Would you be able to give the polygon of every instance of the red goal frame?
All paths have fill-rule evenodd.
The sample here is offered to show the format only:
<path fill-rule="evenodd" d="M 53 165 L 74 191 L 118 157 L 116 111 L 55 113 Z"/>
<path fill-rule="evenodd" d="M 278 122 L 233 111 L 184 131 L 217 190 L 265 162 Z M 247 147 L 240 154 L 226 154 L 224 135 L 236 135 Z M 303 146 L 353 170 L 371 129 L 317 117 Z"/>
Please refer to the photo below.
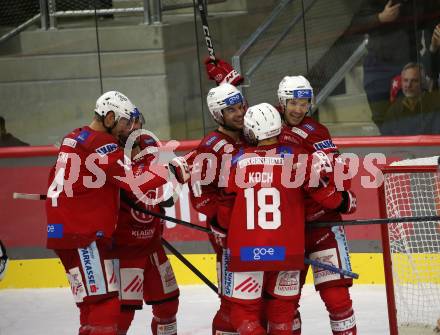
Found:
<path fill-rule="evenodd" d="M 398 330 L 397 311 L 395 299 L 394 284 L 392 269 L 392 264 L 388 229 L 386 224 L 381 224 L 381 235 L 383 255 L 384 270 L 387 300 L 390 335 L 398 335 Z M 415 165 L 413 166 L 388 166 L 381 169 L 385 182 L 385 175 L 395 173 L 412 173 L 434 172 L 438 171 L 439 167 L 434 165 Z M 387 218 L 385 195 L 385 184 L 383 181 L 378 189 L 378 199 L 381 218 Z"/>

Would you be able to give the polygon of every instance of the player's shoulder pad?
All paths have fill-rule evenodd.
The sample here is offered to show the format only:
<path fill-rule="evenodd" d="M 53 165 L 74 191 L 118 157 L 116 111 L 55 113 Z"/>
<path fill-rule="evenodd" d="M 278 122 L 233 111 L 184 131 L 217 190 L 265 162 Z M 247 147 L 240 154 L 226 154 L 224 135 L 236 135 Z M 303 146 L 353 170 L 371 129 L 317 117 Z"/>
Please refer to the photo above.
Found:
<path fill-rule="evenodd" d="M 198 151 L 203 152 L 208 152 L 219 153 L 223 151 L 228 144 L 233 145 L 233 143 L 231 143 L 231 139 L 227 136 L 219 132 L 214 131 L 205 136 L 201 141 L 198 147 Z"/>
<path fill-rule="evenodd" d="M 64 137 L 62 142 L 61 143 L 61 147 L 68 147 L 74 149 L 79 145 L 87 145 L 91 142 L 92 132 L 85 128 L 76 128 L 71 132 Z"/>
<path fill-rule="evenodd" d="M 312 144 L 315 151 L 317 150 L 330 151 L 337 150 L 337 146 L 333 142 L 328 128 L 324 125 L 315 120 L 310 117 L 306 117 L 303 121 L 300 126 L 304 131 L 308 132 L 307 141 L 308 143 Z"/>
<path fill-rule="evenodd" d="M 315 134 L 313 135 L 319 134 L 322 136 L 326 137 L 330 137 L 330 134 L 328 129 L 326 126 L 312 118 L 313 117 L 306 116 L 298 127 L 306 132 L 310 135 Z"/>
<path fill-rule="evenodd" d="M 307 138 L 308 134 L 302 130 L 296 127 L 283 126 L 281 132 L 279 136 L 279 140 L 281 143 L 292 144 L 300 144 L 306 138 Z"/>
<path fill-rule="evenodd" d="M 120 148 L 116 138 L 106 132 L 95 131 L 91 129 L 87 128 L 82 128 L 73 139 L 77 141 L 77 145 L 80 145 L 87 150 L 91 152 L 95 152 L 102 156 L 104 156 L 116 151 Z"/>

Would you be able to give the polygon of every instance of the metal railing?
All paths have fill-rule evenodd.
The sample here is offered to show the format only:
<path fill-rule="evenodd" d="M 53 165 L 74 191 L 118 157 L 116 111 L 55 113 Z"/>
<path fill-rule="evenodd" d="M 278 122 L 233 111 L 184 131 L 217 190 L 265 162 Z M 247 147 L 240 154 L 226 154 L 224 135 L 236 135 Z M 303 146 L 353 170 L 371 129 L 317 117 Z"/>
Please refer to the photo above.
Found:
<path fill-rule="evenodd" d="M 232 60 L 233 67 L 239 72 L 241 73 L 242 68 L 241 63 L 243 57 L 258 40 L 263 33 L 267 31 L 276 20 L 283 12 L 286 6 L 293 2 L 295 0 L 282 0 L 273 10 L 266 20 L 256 30 L 242 45 L 238 51 L 233 55 Z M 302 20 L 304 16 L 317 0 L 310 0 L 305 4 L 303 12 L 295 16 L 278 37 L 265 51 L 243 75 L 248 79 L 255 72 L 264 61 L 275 49 L 293 28 L 295 26 Z"/>
<path fill-rule="evenodd" d="M 346 61 L 331 78 L 326 84 L 319 92 L 316 98 L 312 111 L 313 114 L 318 108 L 331 94 L 340 83 L 345 77 L 348 72 L 351 71 L 368 52 L 367 48 L 368 42 L 368 35 L 366 35 L 364 39 L 349 58 Z"/>
<path fill-rule="evenodd" d="M 57 0 L 39 0 L 39 13 L 33 16 L 29 19 L 15 27 L 0 37 L 0 45 L 4 42 L 17 35 L 24 30 L 40 21 L 41 29 L 57 29 L 57 18 L 68 17 L 99 16 L 126 13 L 143 13 L 143 23 L 147 25 L 154 24 L 158 24 L 162 23 L 162 12 L 174 10 L 193 7 L 193 0 L 167 0 L 145 0 L 139 1 L 143 5 L 138 7 L 120 8 L 100 8 L 69 10 L 57 10 Z M 224 2 L 227 0 L 204 0 L 210 3 L 217 3 Z"/>
<path fill-rule="evenodd" d="M 97 16 L 107 15 L 121 13 L 143 13 L 143 24 L 160 23 L 161 21 L 161 0 L 143 0 L 143 6 L 139 7 L 119 8 L 97 9 L 85 9 L 73 10 L 57 11 L 56 0 L 48 0 L 48 13 L 50 25 L 49 25 L 51 29 L 55 29 L 57 26 L 57 18 L 64 17 Z M 153 8 L 153 12 L 152 14 L 151 8 Z"/>

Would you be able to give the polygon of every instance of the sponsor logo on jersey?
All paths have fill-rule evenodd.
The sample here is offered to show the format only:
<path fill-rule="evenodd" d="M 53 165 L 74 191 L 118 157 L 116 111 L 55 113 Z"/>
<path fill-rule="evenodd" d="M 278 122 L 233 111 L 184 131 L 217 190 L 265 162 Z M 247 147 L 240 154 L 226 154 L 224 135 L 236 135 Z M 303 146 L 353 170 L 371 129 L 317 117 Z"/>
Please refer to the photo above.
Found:
<path fill-rule="evenodd" d="M 331 248 L 329 249 L 323 250 L 312 253 L 309 255 L 310 259 L 315 260 L 321 263 L 335 267 L 339 267 L 339 263 L 336 248 Z M 320 268 L 318 267 L 312 266 L 313 270 L 314 279 L 315 285 L 340 279 L 341 275 L 333 272 L 329 270 Z"/>
<path fill-rule="evenodd" d="M 80 248 L 78 249 L 81 262 L 86 279 L 87 287 L 90 295 L 97 295 L 106 293 L 106 290 L 102 268 L 98 250 L 96 246 L 96 242 L 93 242 L 91 245 L 85 248 Z"/>
<path fill-rule="evenodd" d="M 299 271 L 280 271 L 278 274 L 275 287 L 275 294 L 283 296 L 291 296 L 295 295 L 299 293 Z"/>
<path fill-rule="evenodd" d="M 284 159 L 281 157 L 247 157 L 249 158 L 244 158 L 239 161 L 238 164 L 239 168 L 241 169 L 249 165 L 278 165 L 284 165 Z"/>
<path fill-rule="evenodd" d="M 63 238 L 63 224 L 48 224 L 47 227 L 47 237 L 50 238 Z"/>
<path fill-rule="evenodd" d="M 234 291 L 248 292 L 250 293 L 254 292 L 255 293 L 260 291 L 261 287 L 260 283 L 254 278 L 251 276 L 249 276 L 239 283 L 234 287 Z"/>
<path fill-rule="evenodd" d="M 223 140 L 220 141 L 215 144 L 213 148 L 214 151 L 217 152 L 224 146 L 228 143 L 227 141 L 223 139 Z"/>
<path fill-rule="evenodd" d="M 241 93 L 236 93 L 236 94 L 232 96 L 225 99 L 224 102 L 227 106 L 231 106 L 240 103 L 242 103 L 242 97 Z"/>
<path fill-rule="evenodd" d="M 223 260 L 222 265 L 222 270 L 223 286 L 224 294 L 231 297 L 233 293 L 233 273 L 228 271 L 227 270 L 229 266 L 230 260 L 230 254 L 229 249 L 224 251 L 222 256 Z"/>
<path fill-rule="evenodd" d="M 285 247 L 277 246 L 257 246 L 253 247 L 240 247 L 240 259 L 243 261 L 281 261 L 285 260 Z"/>
<path fill-rule="evenodd" d="M 312 126 L 313 125 L 308 124 L 304 124 L 303 127 L 312 132 L 316 129 Z"/>
<path fill-rule="evenodd" d="M 123 291 L 124 293 L 129 292 L 141 292 L 143 288 L 143 278 L 139 277 L 141 276 L 136 275 L 133 280 L 130 281 L 128 285 L 123 288 Z"/>
<path fill-rule="evenodd" d="M 96 149 L 95 151 L 99 154 L 103 156 L 104 156 L 117 150 L 118 149 L 118 145 L 115 143 L 108 143 Z"/>
<path fill-rule="evenodd" d="M 177 334 L 177 325 L 176 321 L 175 321 L 168 324 L 158 324 L 157 327 L 157 335 L 170 335 Z"/>
<path fill-rule="evenodd" d="M 342 226 L 338 226 L 340 227 L 332 227 L 332 232 L 334 233 L 336 241 L 337 241 L 338 249 L 341 261 L 342 261 L 342 268 L 349 271 L 352 271 L 351 263 L 350 261 L 348 244 L 346 238 L 345 232 Z"/>
<path fill-rule="evenodd" d="M 158 267 L 161 278 L 162 284 L 163 289 L 165 294 L 168 294 L 174 291 L 178 290 L 178 288 L 174 273 L 170 263 L 168 259 L 162 264 L 159 265 L 159 262 L 158 257 L 156 252 L 153 257 L 155 258 L 155 262 Z"/>
<path fill-rule="evenodd" d="M 205 146 L 209 146 L 219 137 L 215 136 L 210 137 L 205 143 Z"/>
<path fill-rule="evenodd" d="M 153 229 L 135 230 L 132 231 L 132 237 L 136 238 L 137 239 L 142 239 L 146 240 L 147 239 L 151 239 L 153 236 L 155 231 L 154 227 Z"/>
<path fill-rule="evenodd" d="M 239 161 L 240 157 L 244 154 L 244 149 L 242 148 L 240 148 L 238 153 L 233 156 L 231 160 L 231 164 L 232 166 L 237 165 L 235 164 Z"/>
<path fill-rule="evenodd" d="M 82 130 L 84 131 L 81 131 L 75 139 L 76 140 L 81 143 L 84 143 L 90 135 L 90 132 L 86 130 Z"/>
<path fill-rule="evenodd" d="M 297 89 L 297 90 L 293 90 L 293 98 L 307 98 L 311 99 L 313 94 L 311 89 Z"/>
<path fill-rule="evenodd" d="M 281 146 L 277 148 L 277 154 L 280 154 L 282 158 L 283 157 L 285 156 L 283 155 L 289 154 L 293 154 L 293 151 L 291 147 L 289 146 Z"/>
<path fill-rule="evenodd" d="M 332 148 L 336 148 L 336 147 L 333 143 L 331 139 L 327 139 L 322 141 L 314 143 L 313 146 L 315 149 L 316 150 L 322 150 Z"/>
<path fill-rule="evenodd" d="M 293 127 L 292 126 L 291 131 L 294 133 L 305 139 L 306 138 L 308 137 L 308 133 L 307 133 L 303 130 L 297 127 Z"/>
<path fill-rule="evenodd" d="M 65 138 L 62 143 L 62 145 L 67 146 L 73 148 L 75 148 L 77 144 L 77 141 L 74 139 L 69 138 Z"/>
<path fill-rule="evenodd" d="M 67 274 L 68 279 L 73 295 L 74 299 L 76 303 L 81 303 L 87 295 L 87 294 L 79 267 L 74 267 L 76 268 L 71 268 Z"/>
<path fill-rule="evenodd" d="M 96 287 L 96 282 L 94 273 L 93 269 L 91 265 L 90 257 L 88 249 L 80 249 L 84 263 L 84 267 L 86 276 L 88 281 L 91 293 L 95 293 L 98 289 L 97 285 Z"/>

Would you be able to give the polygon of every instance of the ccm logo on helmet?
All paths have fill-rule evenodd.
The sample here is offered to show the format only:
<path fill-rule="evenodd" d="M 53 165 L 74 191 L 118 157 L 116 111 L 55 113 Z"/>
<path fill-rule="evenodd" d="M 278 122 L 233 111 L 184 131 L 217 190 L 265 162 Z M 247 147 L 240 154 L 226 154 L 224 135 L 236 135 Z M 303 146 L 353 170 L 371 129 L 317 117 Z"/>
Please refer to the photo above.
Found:
<path fill-rule="evenodd" d="M 271 246 L 259 246 L 257 247 L 244 247 L 240 248 L 240 259 L 243 261 L 281 261 L 285 260 L 285 247 Z"/>

